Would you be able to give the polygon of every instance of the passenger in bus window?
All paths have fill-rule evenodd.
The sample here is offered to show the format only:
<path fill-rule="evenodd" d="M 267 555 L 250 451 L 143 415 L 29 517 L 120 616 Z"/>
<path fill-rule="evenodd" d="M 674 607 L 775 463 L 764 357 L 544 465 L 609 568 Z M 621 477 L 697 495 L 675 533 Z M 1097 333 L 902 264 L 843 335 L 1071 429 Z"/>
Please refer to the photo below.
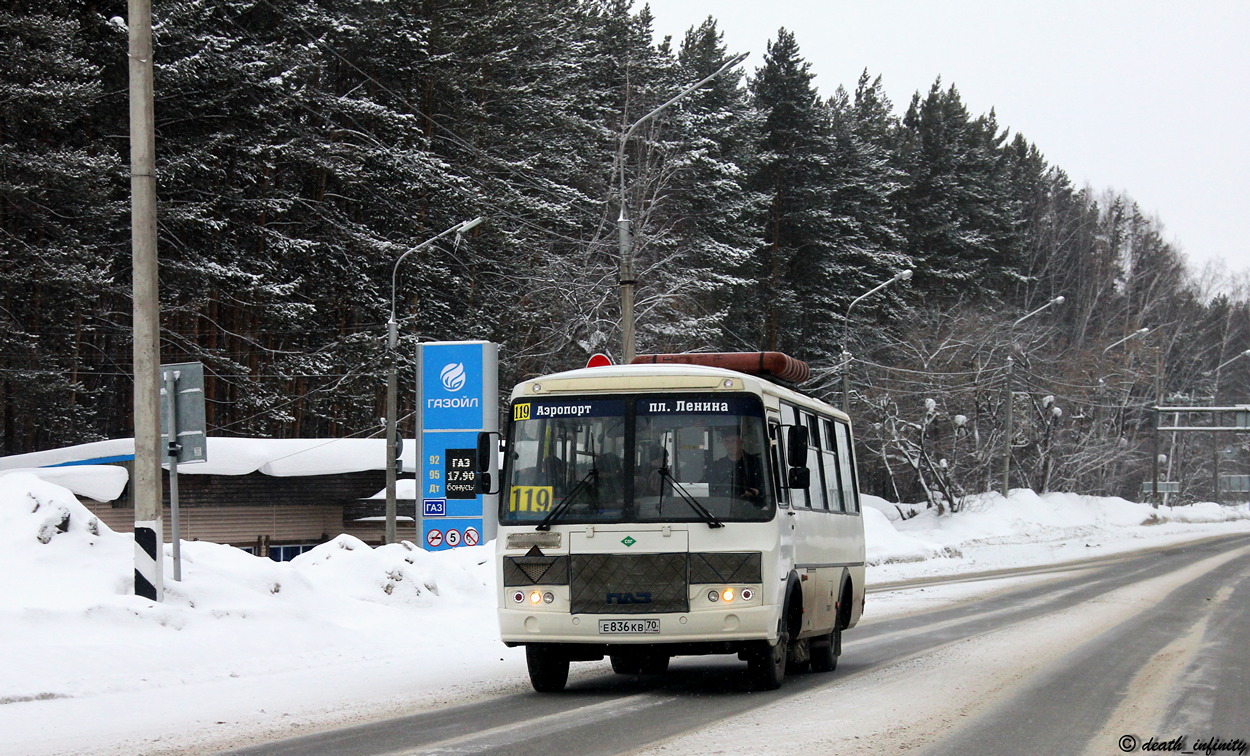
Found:
<path fill-rule="evenodd" d="M 714 492 L 724 491 L 716 495 L 732 496 L 756 503 L 762 503 L 763 477 L 763 466 L 759 455 L 745 452 L 743 437 L 734 425 L 720 429 L 720 439 L 726 455 L 713 461 L 708 469 L 708 480 Z"/>
<path fill-rule="evenodd" d="M 637 474 L 635 478 L 635 496 L 659 496 L 662 490 L 668 493 L 669 489 L 664 478 L 666 474 L 667 460 L 667 451 L 659 444 L 649 444 L 644 448 L 642 461 L 637 467 Z"/>
<path fill-rule="evenodd" d="M 515 476 L 515 483 L 526 485 L 534 485 L 559 486 L 563 485 L 566 474 L 566 466 L 564 462 L 553 454 L 547 454 L 539 459 L 536 465 L 518 470 Z"/>

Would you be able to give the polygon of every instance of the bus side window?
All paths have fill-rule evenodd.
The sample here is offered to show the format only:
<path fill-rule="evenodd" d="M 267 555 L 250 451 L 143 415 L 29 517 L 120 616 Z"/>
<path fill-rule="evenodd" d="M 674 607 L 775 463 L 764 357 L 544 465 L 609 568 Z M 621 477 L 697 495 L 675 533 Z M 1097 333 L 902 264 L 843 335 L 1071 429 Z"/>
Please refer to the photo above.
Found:
<path fill-rule="evenodd" d="M 828 502 L 830 510 L 841 512 L 846 510 L 845 501 L 841 494 L 838 465 L 838 447 L 835 436 L 833 423 L 828 417 L 820 419 L 823 445 L 822 462 L 825 473 L 825 483 Z"/>
<path fill-rule="evenodd" d="M 809 507 L 809 495 L 810 489 L 790 489 L 790 500 L 793 506 L 804 508 Z M 788 425 L 801 425 L 801 417 L 797 407 L 783 403 L 783 424 Z M 787 440 L 784 432 L 780 441 L 784 444 Z M 788 459 L 788 448 L 782 458 Z M 782 472 L 782 476 L 787 476 L 788 472 Z M 788 465 L 782 469 L 788 471 Z M 810 457 L 808 461 L 809 467 L 811 463 Z"/>
<path fill-rule="evenodd" d="M 846 511 L 856 513 L 860 511 L 858 492 L 854 472 L 854 452 L 850 437 L 849 426 L 842 422 L 836 422 L 835 427 L 837 439 L 839 464 L 843 498 L 846 503 Z"/>
<path fill-rule="evenodd" d="M 805 424 L 808 428 L 808 441 L 809 445 L 808 466 L 810 474 L 811 486 L 808 491 L 811 508 L 826 510 L 830 508 L 826 496 L 826 474 L 823 462 L 819 431 L 818 419 L 814 414 L 804 413 Z"/>
<path fill-rule="evenodd" d="M 773 490 L 776 494 L 779 505 L 788 504 L 790 499 L 789 490 L 785 485 L 785 465 L 783 464 L 784 454 L 783 444 L 784 440 L 781 426 L 775 422 L 769 422 L 769 434 L 773 442 L 769 446 L 769 469 Z"/>

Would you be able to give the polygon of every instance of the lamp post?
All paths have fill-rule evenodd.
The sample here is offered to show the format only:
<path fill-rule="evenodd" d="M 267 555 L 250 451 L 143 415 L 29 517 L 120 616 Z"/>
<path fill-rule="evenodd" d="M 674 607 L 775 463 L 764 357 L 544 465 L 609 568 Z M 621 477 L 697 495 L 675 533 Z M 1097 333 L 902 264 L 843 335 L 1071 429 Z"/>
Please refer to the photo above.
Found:
<path fill-rule="evenodd" d="M 1008 497 L 1011 457 L 1011 451 L 1014 432 L 1014 398 L 1013 389 L 1014 359 L 1009 355 L 1007 359 L 1004 402 L 1005 414 L 1002 481 L 1001 492 L 1004 498 Z M 1012 323 L 1013 328 L 1033 316 L 1051 307 L 1063 304 L 1066 299 L 1061 295 L 1053 298 L 1041 306 L 1029 312 Z"/>
<path fill-rule="evenodd" d="M 844 412 L 849 414 L 849 381 L 848 376 L 851 354 L 847 348 L 851 313 L 855 305 L 890 285 L 899 281 L 909 281 L 912 277 L 914 272 L 910 269 L 904 269 L 888 280 L 878 285 L 856 298 L 848 305 L 844 321 L 841 358 L 842 408 Z"/>
<path fill-rule="evenodd" d="M 624 132 L 619 141 L 616 164 L 619 175 L 618 201 L 619 205 L 618 234 L 620 255 L 619 274 L 623 360 L 625 364 L 632 362 L 636 349 L 634 306 L 634 288 L 636 283 L 632 252 L 632 234 L 626 200 L 625 149 L 628 142 L 640 126 L 653 118 L 665 109 L 745 60 L 750 53 L 743 53 L 726 62 L 718 70 L 689 87 L 637 120 Z"/>
<path fill-rule="evenodd" d="M 1147 327 L 1144 327 L 1109 345 L 1102 350 L 1102 354 L 1106 354 L 1109 350 L 1134 338 L 1143 336 L 1149 333 L 1151 329 Z"/>
<path fill-rule="evenodd" d="M 1147 335 L 1151 329 L 1149 328 L 1141 328 L 1118 340 L 1108 345 L 1102 350 L 1102 354 L 1106 355 L 1110 350 L 1135 338 Z M 1157 430 L 1155 434 L 1154 446 L 1157 448 Z M 1101 377 L 1099 380 L 1100 389 L 1104 383 Z M 1157 474 L 1152 473 L 1153 477 L 1157 482 Z M 1157 464 L 1151 466 L 1157 470 Z M 1128 398 L 1126 394 L 1126 403 Z M 1099 411 L 1102 411 L 1100 407 Z"/>
<path fill-rule="evenodd" d="M 448 235 L 455 234 L 458 238 L 464 233 L 480 224 L 484 219 L 480 216 L 455 225 L 403 253 L 395 262 L 392 273 L 391 307 L 387 327 L 388 379 L 386 413 L 386 503 L 384 544 L 396 543 L 396 479 L 397 475 L 396 460 L 397 445 L 396 426 L 398 382 L 396 353 L 398 338 L 396 311 L 397 275 L 400 263 L 411 254 L 427 248 Z"/>

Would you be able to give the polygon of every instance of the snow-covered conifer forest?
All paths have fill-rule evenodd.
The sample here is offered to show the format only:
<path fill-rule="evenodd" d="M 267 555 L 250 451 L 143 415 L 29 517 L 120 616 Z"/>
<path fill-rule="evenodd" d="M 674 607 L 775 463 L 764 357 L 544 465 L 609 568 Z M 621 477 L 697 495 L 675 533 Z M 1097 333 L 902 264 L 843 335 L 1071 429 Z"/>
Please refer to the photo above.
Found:
<path fill-rule="evenodd" d="M 671 43 L 654 44 L 649 15 L 624 0 L 386 0 L 163 0 L 155 5 L 157 155 L 164 362 L 199 360 L 206 365 L 210 434 L 285 437 L 377 435 L 385 396 L 385 336 L 393 264 L 401 254 L 462 220 L 486 217 L 457 247 L 449 241 L 408 257 L 399 272 L 400 351 L 408 377 L 416 340 L 482 338 L 501 343 L 502 387 L 525 376 L 582 365 L 597 350 L 619 355 L 617 146 L 627 126 L 730 58 L 713 18 Z M 1074 185 L 1019 125 L 967 111 L 956 83 L 939 80 L 904 104 L 890 102 L 872 71 L 832 91 L 816 91 L 801 48 L 822 42 L 778 29 L 766 56 L 717 79 L 640 129 L 625 149 L 625 184 L 637 255 L 639 351 L 780 349 L 812 363 L 808 390 L 840 405 L 842 352 L 846 351 L 864 489 L 897 501 L 922 500 L 957 508 L 963 494 L 998 487 L 1008 396 L 1014 396 L 1012 486 L 1136 497 L 1154 456 L 1151 406 L 1160 401 L 1211 405 L 1245 400 L 1250 361 L 1225 363 L 1250 347 L 1246 280 L 1193 271 L 1162 229 L 1125 194 Z M 130 238 L 126 50 L 125 6 L 82 0 L 6 3 L 0 18 L 0 455 L 130 434 Z M 1170 479 L 1186 481 L 1178 499 L 1211 498 L 1212 465 L 1236 473 L 1238 435 L 1190 434 L 1161 440 Z M 907 267 L 914 275 L 846 311 L 855 298 Z M 1059 295 L 1065 302 L 1019 321 Z"/>

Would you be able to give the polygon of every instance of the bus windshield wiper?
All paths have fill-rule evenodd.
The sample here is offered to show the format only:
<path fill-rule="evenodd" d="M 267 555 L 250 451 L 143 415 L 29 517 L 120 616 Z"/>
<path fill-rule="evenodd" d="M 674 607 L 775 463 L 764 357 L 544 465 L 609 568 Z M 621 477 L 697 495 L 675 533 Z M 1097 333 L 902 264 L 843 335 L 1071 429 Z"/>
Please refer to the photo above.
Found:
<path fill-rule="evenodd" d="M 568 510 L 578 497 L 584 492 L 590 489 L 592 480 L 597 486 L 597 467 L 592 467 L 578 482 L 565 498 L 555 507 L 546 516 L 536 527 L 537 532 L 549 530 L 551 526 L 564 512 Z"/>
<path fill-rule="evenodd" d="M 723 523 L 693 497 L 672 475 L 667 465 L 659 468 L 660 478 L 669 480 L 678 494 L 707 524 L 711 528 L 717 528 L 724 527 Z M 663 491 L 661 487 L 661 502 Z"/>

